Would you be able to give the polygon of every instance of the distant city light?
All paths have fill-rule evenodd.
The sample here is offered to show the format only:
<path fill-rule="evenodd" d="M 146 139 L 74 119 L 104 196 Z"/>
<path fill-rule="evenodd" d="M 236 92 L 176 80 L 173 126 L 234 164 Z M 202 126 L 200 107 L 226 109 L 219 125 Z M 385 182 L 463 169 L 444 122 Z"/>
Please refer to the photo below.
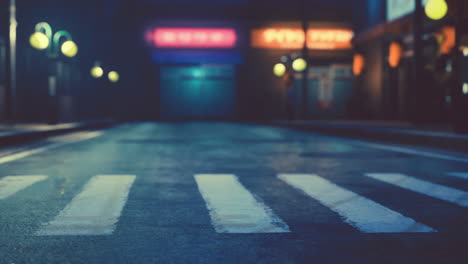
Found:
<path fill-rule="evenodd" d="M 468 83 L 464 83 L 463 86 L 463 94 L 466 94 L 464 95 L 468 94 Z"/>
<path fill-rule="evenodd" d="M 389 53 L 388 62 L 391 67 L 394 68 L 398 67 L 399 64 L 402 57 L 403 51 L 401 44 L 395 41 L 392 41 L 389 47 Z"/>
<path fill-rule="evenodd" d="M 362 54 L 355 54 L 353 58 L 353 63 L 352 67 L 353 73 L 355 76 L 359 76 L 362 72 L 364 68 L 365 64 L 365 62 L 364 58 Z"/>
<path fill-rule="evenodd" d="M 278 63 L 274 65 L 273 69 L 273 73 L 278 77 L 280 77 L 284 75 L 286 71 L 286 66 L 282 63 Z"/>
<path fill-rule="evenodd" d="M 44 33 L 40 32 L 34 32 L 30 37 L 30 45 L 34 48 L 39 50 L 43 50 L 49 47 L 50 43 L 50 41 L 49 39 Z"/>
<path fill-rule="evenodd" d="M 300 72 L 304 71 L 307 67 L 307 61 L 305 59 L 301 58 L 298 58 L 294 60 L 292 64 L 292 67 L 294 71 Z"/>
<path fill-rule="evenodd" d="M 467 57 L 468 55 L 468 48 L 464 48 L 463 51 L 464 56 Z"/>
<path fill-rule="evenodd" d="M 91 75 L 92 77 L 98 79 L 96 78 L 100 78 L 102 77 L 104 73 L 103 69 L 100 66 L 96 66 L 91 69 Z"/>
<path fill-rule="evenodd" d="M 428 4 L 425 7 L 425 12 L 428 17 L 433 20 L 439 20 L 446 16 L 446 15 L 448 11 L 448 6 L 445 0 L 430 0 L 426 3 Z"/>
<path fill-rule="evenodd" d="M 156 47 L 165 48 L 231 48 L 235 47 L 237 39 L 236 30 L 229 28 L 156 28 L 153 33 L 153 42 Z"/>
<path fill-rule="evenodd" d="M 118 73 L 116 71 L 112 71 L 108 73 L 108 78 L 111 82 L 115 83 L 119 81 L 120 77 Z"/>
<path fill-rule="evenodd" d="M 305 38 L 303 29 L 298 28 L 262 28 L 252 30 L 251 43 L 252 47 L 256 48 L 279 49 L 303 49 Z M 354 35 L 353 30 L 342 28 L 315 28 L 307 31 L 307 48 L 315 50 L 327 50 L 350 49 L 352 48 L 351 41 Z"/>
<path fill-rule="evenodd" d="M 76 56 L 78 52 L 78 47 L 74 41 L 68 40 L 63 43 L 61 47 L 61 52 L 66 56 L 71 58 L 72 57 Z"/>

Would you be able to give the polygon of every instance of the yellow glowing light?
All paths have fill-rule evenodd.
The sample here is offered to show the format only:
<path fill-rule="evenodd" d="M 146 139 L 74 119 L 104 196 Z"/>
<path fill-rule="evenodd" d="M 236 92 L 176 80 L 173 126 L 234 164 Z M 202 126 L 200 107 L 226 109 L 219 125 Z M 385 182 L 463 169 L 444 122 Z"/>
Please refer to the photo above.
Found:
<path fill-rule="evenodd" d="M 43 50 L 47 48 L 50 44 L 50 40 L 49 39 L 44 33 L 40 32 L 36 32 L 31 35 L 29 40 L 32 47 L 39 50 Z"/>
<path fill-rule="evenodd" d="M 98 78 L 102 77 L 104 73 L 103 69 L 101 67 L 97 66 L 96 66 L 91 69 L 91 75 L 92 77 L 97 79 Z"/>
<path fill-rule="evenodd" d="M 396 68 L 399 64 L 403 54 L 403 49 L 401 45 L 398 42 L 392 41 L 389 47 L 389 55 L 388 60 L 389 64 L 392 68 Z"/>
<path fill-rule="evenodd" d="M 78 52 L 78 47 L 73 41 L 69 40 L 64 42 L 61 47 L 61 52 L 66 56 L 71 58 L 72 57 L 76 56 Z"/>
<path fill-rule="evenodd" d="M 426 6 L 425 7 L 425 12 L 428 17 L 433 20 L 439 20 L 446 16 L 446 15 L 448 11 L 448 6 L 445 0 L 429 0 Z"/>
<path fill-rule="evenodd" d="M 119 81 L 120 77 L 118 73 L 116 71 L 112 71 L 108 73 L 108 78 L 111 82 L 115 83 Z"/>
<path fill-rule="evenodd" d="M 280 77 L 284 75 L 286 71 L 286 66 L 282 63 L 278 63 L 274 65 L 273 69 L 273 73 L 278 77 Z"/>
<path fill-rule="evenodd" d="M 463 51 L 464 56 L 467 57 L 468 55 L 468 48 L 464 48 Z"/>
<path fill-rule="evenodd" d="M 353 59 L 353 63 L 352 70 L 353 68 L 353 73 L 355 76 L 359 76 L 362 72 L 364 68 L 365 64 L 365 60 L 362 54 L 355 54 Z"/>
<path fill-rule="evenodd" d="M 463 86 L 463 94 L 468 94 L 468 83 L 464 83 Z"/>
<path fill-rule="evenodd" d="M 305 59 L 301 58 L 298 58 L 293 61 L 292 66 L 293 70 L 300 72 L 305 70 L 307 67 L 307 63 Z"/>

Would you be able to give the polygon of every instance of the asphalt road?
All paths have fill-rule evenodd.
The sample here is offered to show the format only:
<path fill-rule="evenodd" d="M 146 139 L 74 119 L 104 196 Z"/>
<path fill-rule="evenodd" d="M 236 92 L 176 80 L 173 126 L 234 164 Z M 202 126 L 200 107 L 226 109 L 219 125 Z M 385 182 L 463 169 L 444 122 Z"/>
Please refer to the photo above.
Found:
<path fill-rule="evenodd" d="M 176 264 L 279 263 L 468 263 L 468 154 L 353 140 L 285 129 L 244 124 L 209 122 L 188 122 L 184 123 L 131 123 L 100 131 L 85 131 L 0 149 L 0 263 L 172 263 Z"/>

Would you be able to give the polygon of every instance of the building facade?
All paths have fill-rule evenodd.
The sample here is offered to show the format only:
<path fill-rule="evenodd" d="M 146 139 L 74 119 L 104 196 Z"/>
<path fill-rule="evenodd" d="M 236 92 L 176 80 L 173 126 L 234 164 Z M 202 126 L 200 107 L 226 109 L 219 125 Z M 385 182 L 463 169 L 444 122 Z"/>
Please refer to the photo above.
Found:
<path fill-rule="evenodd" d="M 130 44 L 145 52 L 132 53 L 132 58 L 127 58 L 129 67 L 125 70 L 133 73 L 136 92 L 125 98 L 132 98 L 131 107 L 135 114 L 153 119 L 269 119 L 286 117 L 287 90 L 284 80 L 273 75 L 273 66 L 286 56 L 301 56 L 304 43 L 307 37 L 309 61 L 308 82 L 306 93 L 302 84 L 303 74 L 296 74 L 296 112 L 305 118 L 345 117 L 352 90 L 352 78 L 351 74 L 353 25 L 353 1 L 278 1 L 263 1 L 259 0 L 243 1 L 189 1 L 185 0 L 165 1 L 147 1 L 127 1 L 121 8 L 115 27 L 128 29 L 126 39 L 136 39 L 140 41 Z M 309 28 L 306 38 L 303 33 L 304 20 Z M 123 51 L 129 43 L 121 41 Z"/>
<path fill-rule="evenodd" d="M 466 113 L 468 105 L 467 98 L 468 91 L 462 89 L 467 78 L 466 57 L 468 42 L 468 32 L 463 25 L 467 22 L 468 8 L 464 1 L 452 0 L 446 0 L 448 7 L 448 13 L 444 18 L 436 21 L 428 18 L 424 12 L 424 8 L 427 1 L 421 1 L 419 7 L 416 1 L 400 1 L 396 0 L 378 1 L 369 0 L 366 5 L 367 9 L 362 11 L 361 18 L 359 22 L 361 29 L 356 36 L 354 43 L 356 53 L 363 56 L 365 65 L 362 73 L 355 77 L 355 92 L 361 95 L 361 103 L 356 104 L 362 106 L 359 112 L 366 118 L 410 121 L 422 124 L 434 124 L 464 126 L 468 121 L 462 112 Z"/>

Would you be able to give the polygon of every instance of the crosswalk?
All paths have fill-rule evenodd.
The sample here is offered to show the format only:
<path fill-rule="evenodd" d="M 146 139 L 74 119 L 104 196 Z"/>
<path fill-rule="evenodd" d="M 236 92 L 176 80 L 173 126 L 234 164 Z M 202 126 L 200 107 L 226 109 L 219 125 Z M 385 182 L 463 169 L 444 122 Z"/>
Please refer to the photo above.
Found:
<path fill-rule="evenodd" d="M 366 196 L 352 191 L 341 185 L 337 184 L 322 176 L 311 173 L 298 174 L 282 173 L 276 175 L 277 179 L 293 192 L 300 192 L 308 199 L 305 203 L 318 202 L 341 217 L 343 225 L 348 225 L 363 233 L 430 233 L 440 231 L 433 227 L 415 220 L 408 216 L 386 206 L 382 201 L 377 202 Z M 199 195 L 205 203 L 206 210 L 199 213 L 209 215 L 213 229 L 216 233 L 232 233 L 236 234 L 257 233 L 285 233 L 294 232 L 280 214 L 272 210 L 270 206 L 259 198 L 254 191 L 248 189 L 235 174 L 195 174 L 192 183 L 198 187 Z M 91 178 L 77 195 L 52 219 L 44 223 L 32 235 L 37 236 L 112 235 L 116 229 L 127 202 L 132 197 L 131 188 L 138 179 L 136 175 L 113 175 L 97 175 Z M 388 173 L 364 173 L 362 177 L 394 187 L 401 191 L 409 191 L 456 206 L 463 210 L 468 207 L 468 192 L 428 181 L 400 173 Z M 19 175 L 0 178 L 0 202 L 19 197 L 33 185 L 51 180 L 47 175 Z M 468 173 L 462 172 L 447 172 L 447 176 L 466 181 Z"/>

